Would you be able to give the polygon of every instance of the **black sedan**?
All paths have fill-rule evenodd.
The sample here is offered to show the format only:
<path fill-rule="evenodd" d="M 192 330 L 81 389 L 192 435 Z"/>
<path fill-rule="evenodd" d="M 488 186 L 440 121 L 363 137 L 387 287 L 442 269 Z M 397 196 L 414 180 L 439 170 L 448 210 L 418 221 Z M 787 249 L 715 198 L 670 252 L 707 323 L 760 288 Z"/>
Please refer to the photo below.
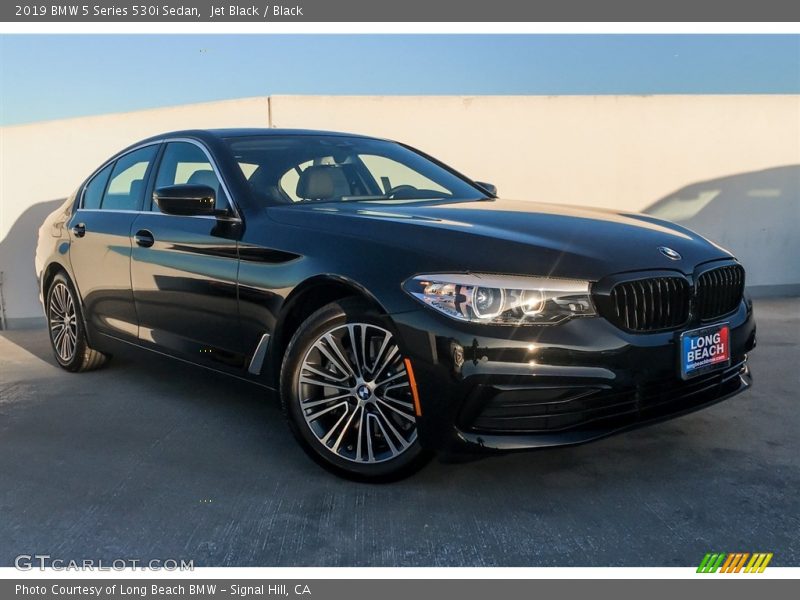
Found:
<path fill-rule="evenodd" d="M 476 182 L 417 150 L 396 142 L 340 133 L 256 129 L 175 132 L 147 139 L 120 152 L 98 168 L 41 227 L 35 265 L 56 360 L 69 372 L 100 368 L 120 344 L 136 345 L 278 390 L 287 421 L 300 444 L 318 463 L 343 476 L 384 481 L 411 473 L 436 451 L 448 456 L 579 443 L 698 409 L 749 388 L 748 354 L 755 346 L 755 325 L 742 267 L 730 253 L 681 226 L 642 215 L 498 199 L 493 185 Z"/>

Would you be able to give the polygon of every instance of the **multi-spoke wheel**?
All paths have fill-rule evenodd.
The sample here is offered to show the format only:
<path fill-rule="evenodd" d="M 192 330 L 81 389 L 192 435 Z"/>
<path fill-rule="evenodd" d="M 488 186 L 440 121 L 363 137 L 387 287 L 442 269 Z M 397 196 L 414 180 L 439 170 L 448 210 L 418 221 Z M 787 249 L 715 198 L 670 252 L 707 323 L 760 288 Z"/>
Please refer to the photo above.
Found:
<path fill-rule="evenodd" d="M 50 340 L 57 360 L 60 366 L 70 371 L 84 371 L 97 368 L 106 362 L 107 356 L 89 347 L 80 310 L 80 306 L 72 284 L 63 273 L 59 273 L 53 280 L 47 293 L 46 306 L 46 314 L 48 323 Z"/>
<path fill-rule="evenodd" d="M 342 301 L 325 307 L 310 317 L 298 330 L 288 348 L 282 374 L 282 392 L 283 404 L 293 430 L 305 447 L 319 463 L 339 473 L 362 479 L 380 479 L 395 478 L 409 473 L 427 457 L 418 443 L 415 412 L 406 365 L 396 339 L 385 319 L 358 301 Z"/>
<path fill-rule="evenodd" d="M 77 342 L 77 318 L 75 308 L 75 303 L 69 290 L 64 282 L 58 281 L 53 286 L 51 292 L 51 299 L 48 312 L 48 319 L 52 344 L 60 362 L 67 363 L 74 358 Z"/>

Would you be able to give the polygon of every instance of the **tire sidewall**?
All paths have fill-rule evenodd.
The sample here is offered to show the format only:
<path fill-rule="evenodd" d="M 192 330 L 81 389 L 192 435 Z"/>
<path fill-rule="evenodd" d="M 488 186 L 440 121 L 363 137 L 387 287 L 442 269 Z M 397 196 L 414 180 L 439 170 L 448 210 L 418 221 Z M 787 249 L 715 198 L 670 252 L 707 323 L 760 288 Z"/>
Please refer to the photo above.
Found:
<path fill-rule="evenodd" d="M 422 447 L 418 438 L 413 442 L 412 446 L 395 459 L 379 463 L 356 463 L 335 455 L 317 439 L 306 422 L 299 402 L 298 375 L 304 359 L 311 346 L 327 331 L 348 323 L 362 323 L 371 324 L 388 330 L 399 345 L 399 339 L 391 321 L 364 303 L 346 300 L 329 304 L 311 315 L 298 329 L 291 341 L 284 356 L 280 383 L 282 407 L 291 429 L 305 451 L 317 462 L 327 469 L 351 479 L 376 482 L 395 480 L 407 476 L 424 464 L 429 454 Z"/>

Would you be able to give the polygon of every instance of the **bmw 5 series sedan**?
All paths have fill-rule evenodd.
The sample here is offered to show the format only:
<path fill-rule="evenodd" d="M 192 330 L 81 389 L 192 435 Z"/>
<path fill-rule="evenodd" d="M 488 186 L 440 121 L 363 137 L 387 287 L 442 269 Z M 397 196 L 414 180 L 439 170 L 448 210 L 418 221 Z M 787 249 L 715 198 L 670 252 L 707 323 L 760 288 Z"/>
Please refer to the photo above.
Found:
<path fill-rule="evenodd" d="M 499 199 L 493 185 L 473 181 L 432 157 L 401 143 L 348 134 L 274 129 L 170 132 L 135 144 L 102 163 L 40 228 L 35 264 L 55 358 L 66 371 L 79 372 L 101 367 L 120 345 L 134 345 L 254 382 L 277 392 L 290 427 L 300 445 L 317 462 L 341 476 L 370 481 L 396 479 L 415 471 L 434 453 L 453 456 L 581 443 L 704 407 L 748 389 L 752 385 L 746 357 L 756 344 L 756 328 L 742 265 L 730 253 L 686 228 L 644 215 Z"/>

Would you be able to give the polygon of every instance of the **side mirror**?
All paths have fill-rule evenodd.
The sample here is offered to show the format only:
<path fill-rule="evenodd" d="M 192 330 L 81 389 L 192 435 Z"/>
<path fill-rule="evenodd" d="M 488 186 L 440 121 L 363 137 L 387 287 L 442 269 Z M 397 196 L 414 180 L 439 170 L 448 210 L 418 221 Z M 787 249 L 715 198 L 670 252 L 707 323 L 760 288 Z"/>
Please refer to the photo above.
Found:
<path fill-rule="evenodd" d="M 210 215 L 216 215 L 216 194 L 213 188 L 209 186 L 196 184 L 178 184 L 157 188 L 153 194 L 153 200 L 162 212 L 166 214 L 187 216 Z"/>
<path fill-rule="evenodd" d="M 486 191 L 492 196 L 497 196 L 497 187 L 493 184 L 485 182 L 475 181 L 477 185 Z"/>

